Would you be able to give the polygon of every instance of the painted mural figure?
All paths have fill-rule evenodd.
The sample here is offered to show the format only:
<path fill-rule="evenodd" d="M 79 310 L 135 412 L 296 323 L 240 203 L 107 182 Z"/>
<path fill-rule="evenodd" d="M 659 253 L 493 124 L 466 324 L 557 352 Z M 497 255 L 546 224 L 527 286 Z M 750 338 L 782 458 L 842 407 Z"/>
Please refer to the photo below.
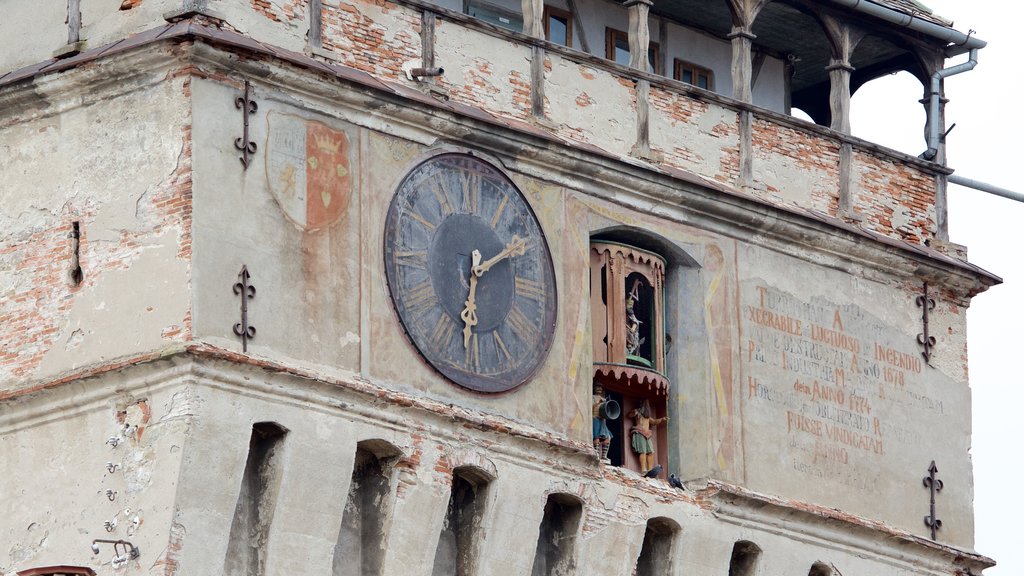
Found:
<path fill-rule="evenodd" d="M 634 452 L 640 457 L 641 474 L 645 474 L 654 467 L 654 451 L 652 439 L 654 427 L 668 421 L 668 417 L 658 418 L 653 418 L 650 404 L 648 400 L 644 399 L 639 407 L 631 411 L 629 415 L 634 421 L 634 425 L 631 429 L 631 446 Z"/>
<path fill-rule="evenodd" d="M 612 433 L 608 427 L 603 408 L 607 401 L 602 384 L 594 384 L 592 412 L 593 424 L 593 445 L 599 457 L 603 460 L 607 460 Z"/>

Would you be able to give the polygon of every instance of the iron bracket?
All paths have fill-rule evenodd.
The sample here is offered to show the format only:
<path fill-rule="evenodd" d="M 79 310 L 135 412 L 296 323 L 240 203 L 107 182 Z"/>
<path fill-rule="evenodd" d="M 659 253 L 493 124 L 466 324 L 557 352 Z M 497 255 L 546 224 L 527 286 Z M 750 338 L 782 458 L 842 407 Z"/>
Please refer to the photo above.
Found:
<path fill-rule="evenodd" d="M 936 344 L 936 338 L 930 334 L 929 325 L 929 319 L 930 311 L 936 307 L 936 301 L 929 296 L 928 283 L 924 281 L 923 288 L 923 294 L 916 297 L 915 301 L 917 306 L 922 308 L 922 318 L 923 332 L 917 335 L 918 342 L 923 348 L 922 355 L 927 363 L 929 363 L 933 348 Z"/>
<path fill-rule="evenodd" d="M 930 490 L 930 514 L 924 517 L 924 522 L 926 526 L 930 528 L 931 539 L 935 541 L 937 532 L 942 526 L 942 520 L 936 517 L 936 493 L 941 491 L 944 485 L 942 480 L 935 478 L 938 471 L 934 459 L 928 469 L 929 475 L 923 478 L 923 485 Z"/>
<path fill-rule="evenodd" d="M 238 273 L 239 281 L 234 284 L 233 289 L 234 293 L 240 296 L 241 300 L 240 309 L 241 321 L 235 324 L 233 328 L 234 333 L 242 339 L 243 352 L 247 352 L 247 341 L 255 337 L 256 332 L 256 328 L 250 325 L 248 319 L 248 300 L 254 298 L 256 290 L 250 283 L 250 275 L 245 265 L 243 265 L 239 274 Z"/>
<path fill-rule="evenodd" d="M 250 155 L 254 155 L 257 149 L 257 144 L 249 139 L 249 116 L 253 114 L 257 111 L 258 105 L 251 97 L 251 84 L 247 79 L 245 83 L 244 96 L 235 98 L 235 104 L 236 108 L 241 109 L 243 116 L 243 136 L 235 139 L 235 147 L 242 152 L 240 160 L 243 165 L 244 169 L 247 169 L 251 161 Z"/>

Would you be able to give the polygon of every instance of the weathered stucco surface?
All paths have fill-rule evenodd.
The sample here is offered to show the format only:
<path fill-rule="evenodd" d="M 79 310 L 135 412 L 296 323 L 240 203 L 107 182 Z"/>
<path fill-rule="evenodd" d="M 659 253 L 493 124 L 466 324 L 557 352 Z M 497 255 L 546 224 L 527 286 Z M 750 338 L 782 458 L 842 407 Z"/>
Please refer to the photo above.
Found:
<path fill-rule="evenodd" d="M 156 573 L 164 573 L 162 567 L 174 562 L 174 504 L 189 423 L 195 406 L 190 387 L 175 379 L 171 363 L 162 363 L 125 374 L 111 374 L 100 380 L 83 380 L 33 398 L 6 402 L 0 411 L 0 457 L 8 468 L 3 485 L 5 512 L 0 527 L 0 573 L 11 574 L 32 566 L 65 565 L 90 566 L 100 574 L 110 573 L 113 550 L 104 543 L 98 556 L 90 550 L 93 538 L 127 539 L 140 548 L 144 556 L 130 570 L 140 571 L 142 561 Z"/>
<path fill-rule="evenodd" d="M 476 551 L 481 575 L 530 574 L 548 496 L 581 506 L 580 524 L 568 536 L 577 573 L 612 576 L 633 571 L 651 517 L 678 528 L 670 554 L 674 572 L 703 576 L 727 574 L 734 543 L 747 539 L 762 548 L 758 573 L 801 573 L 821 559 L 849 574 L 936 575 L 987 562 L 968 553 L 974 539 L 964 312 L 972 294 L 992 281 L 979 272 L 758 201 L 726 186 L 739 178 L 739 122 L 736 106 L 655 85 L 650 91 L 654 160 L 703 175 L 670 177 L 634 159 L 636 89 L 622 71 L 548 54 L 546 119 L 529 119 L 530 48 L 447 20 L 438 26 L 439 57 L 450 71 L 440 83 L 454 100 L 508 118 L 531 120 L 516 130 L 255 54 L 245 57 L 198 40 L 172 46 L 156 44 L 1 90 L 0 171 L 5 174 L 0 231 L 0 459 L 16 470 L 0 487 L 17 496 L 0 528 L 0 573 L 48 564 L 79 564 L 110 571 L 109 557 L 88 552 L 92 537 L 129 537 L 143 553 L 128 569 L 156 574 L 223 575 L 226 556 L 253 545 L 239 540 L 239 510 L 273 507 L 256 520 L 263 573 L 335 574 L 335 557 L 359 449 L 381 459 L 388 490 L 379 503 L 383 575 L 431 574 L 456 471 L 469 468 L 487 483 Z M 393 308 L 383 266 L 384 220 L 395 189 L 416 163 L 441 151 L 471 152 L 507 173 L 535 212 L 551 249 L 559 297 L 554 343 L 534 379 L 510 392 L 488 396 L 459 389 L 428 366 L 404 332 Z M 686 491 L 599 462 L 591 449 L 592 355 L 589 242 L 592 235 L 611 232 L 645 238 L 666 251 L 666 331 L 671 337 L 667 470 L 690 482 Z M 836 212 L 836 142 L 818 129 L 796 130 L 766 117 L 755 119 L 754 191 L 773 203 Z M 384 79 L 419 52 L 416 11 L 393 3 L 326 4 L 334 57 Z M 855 150 L 855 208 L 867 214 L 866 226 L 918 244 L 929 238 L 934 209 L 926 170 Z M 224 7 L 253 34 L 300 34 L 304 4 L 257 1 Z M 944 478 L 942 543 L 930 543 L 921 520 L 928 501 L 920 480 L 934 458 Z M 919 354 L 920 309 L 914 305 L 926 277 L 938 303 L 930 319 L 937 344 L 929 364 Z M 245 352 L 234 328 L 242 313 L 234 286 L 244 264 L 256 289 L 247 318 L 256 331 Z M 243 117 L 236 103 L 248 81 L 258 108 L 249 118 L 249 139 L 258 145 L 247 168 L 239 162 Z M 247 476 L 249 450 L 270 427 L 281 435 L 259 478 Z M 72 232 L 77 221 L 82 282 L 74 282 Z M 574 147 L 543 137 L 545 130 L 600 148 Z"/>
<path fill-rule="evenodd" d="M 0 137 L 0 172 L 6 174 L 0 188 L 6 206 L 0 217 L 0 276 L 2 283 L 0 346 L 6 360 L 0 364 L 0 388 L 5 392 L 82 367 L 147 353 L 186 339 L 189 330 L 190 304 L 188 279 L 191 244 L 188 116 L 187 79 L 175 79 L 122 92 L 82 95 L 88 80 L 72 73 L 63 81 L 64 95 L 45 102 L 42 108 L 24 107 L 21 114 L 7 116 Z M 75 221 L 79 226 L 80 285 L 73 280 L 74 252 L 71 238 Z M 126 79 L 126 84 L 154 79 Z"/>

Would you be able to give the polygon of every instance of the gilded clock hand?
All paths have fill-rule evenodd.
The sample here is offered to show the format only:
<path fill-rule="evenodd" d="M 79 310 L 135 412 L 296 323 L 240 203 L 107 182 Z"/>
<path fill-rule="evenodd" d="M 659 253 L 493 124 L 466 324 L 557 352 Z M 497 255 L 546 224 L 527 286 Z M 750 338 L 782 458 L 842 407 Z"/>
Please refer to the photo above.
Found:
<path fill-rule="evenodd" d="M 469 293 L 463 310 L 460 315 L 460 317 L 464 323 L 463 333 L 464 339 L 464 348 L 468 349 L 473 327 L 478 324 L 476 313 L 475 293 L 479 276 L 475 272 L 475 268 L 480 265 L 481 255 L 478 249 L 472 252 L 472 266 L 469 278 Z"/>
<path fill-rule="evenodd" d="M 477 277 L 481 276 L 493 266 L 502 260 L 510 256 L 518 256 L 524 254 L 527 246 L 527 241 L 513 234 L 511 242 L 498 254 L 481 264 L 474 265 L 472 269 L 472 274 Z"/>

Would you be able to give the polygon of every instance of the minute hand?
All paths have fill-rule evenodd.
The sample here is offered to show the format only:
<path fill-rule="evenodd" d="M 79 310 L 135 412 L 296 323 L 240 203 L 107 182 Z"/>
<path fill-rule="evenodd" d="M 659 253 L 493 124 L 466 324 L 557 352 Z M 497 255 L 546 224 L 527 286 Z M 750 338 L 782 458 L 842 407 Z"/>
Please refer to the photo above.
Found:
<path fill-rule="evenodd" d="M 515 235 L 513 235 L 511 242 L 498 254 L 484 262 L 472 268 L 472 272 L 474 276 L 479 277 L 489 270 L 493 265 L 510 256 L 516 256 L 524 254 L 526 249 L 527 243 L 526 239 L 522 239 Z"/>

